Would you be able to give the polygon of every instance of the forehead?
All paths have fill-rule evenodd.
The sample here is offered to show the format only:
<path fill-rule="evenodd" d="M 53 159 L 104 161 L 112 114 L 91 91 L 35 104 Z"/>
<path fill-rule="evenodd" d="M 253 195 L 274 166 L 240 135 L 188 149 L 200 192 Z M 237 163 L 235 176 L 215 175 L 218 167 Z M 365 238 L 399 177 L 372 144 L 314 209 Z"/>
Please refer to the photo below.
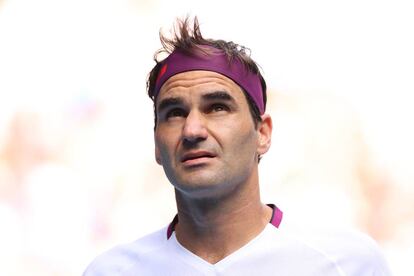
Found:
<path fill-rule="evenodd" d="M 189 93 L 193 94 L 194 92 L 203 93 L 222 91 L 227 92 L 236 98 L 244 97 L 242 90 L 234 81 L 227 77 L 221 74 L 211 71 L 207 71 L 197 70 L 195 71 L 190 71 L 177 74 L 168 79 L 163 85 L 157 98 L 158 100 L 166 97 L 173 96 L 177 96 L 183 94 Z"/>

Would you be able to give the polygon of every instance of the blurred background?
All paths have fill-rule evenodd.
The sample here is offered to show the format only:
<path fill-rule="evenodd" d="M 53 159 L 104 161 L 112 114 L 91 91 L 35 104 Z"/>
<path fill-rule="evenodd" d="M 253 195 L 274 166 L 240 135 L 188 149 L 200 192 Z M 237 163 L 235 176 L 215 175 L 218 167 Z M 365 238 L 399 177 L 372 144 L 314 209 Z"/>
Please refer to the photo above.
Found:
<path fill-rule="evenodd" d="M 168 33 L 175 19 L 189 14 L 198 16 L 204 36 L 235 41 L 252 49 L 252 56 L 261 66 L 269 87 L 268 112 L 274 117 L 273 147 L 261 162 L 261 184 L 263 201 L 276 203 L 285 213 L 286 218 L 294 217 L 305 224 L 332 225 L 357 228 L 373 237 L 380 245 L 395 275 L 413 275 L 412 260 L 414 253 L 414 134 L 412 105 L 414 88 L 414 9 L 411 1 L 373 1 L 361 0 L 339 1 L 317 0 L 264 1 L 106 0 L 0 0 L 0 275 L 80 275 L 93 257 L 116 244 L 130 241 L 167 225 L 176 212 L 173 191 L 153 156 L 153 130 L 152 103 L 146 95 L 145 79 L 154 64 L 152 56 L 160 46 L 158 35 L 160 28 Z"/>

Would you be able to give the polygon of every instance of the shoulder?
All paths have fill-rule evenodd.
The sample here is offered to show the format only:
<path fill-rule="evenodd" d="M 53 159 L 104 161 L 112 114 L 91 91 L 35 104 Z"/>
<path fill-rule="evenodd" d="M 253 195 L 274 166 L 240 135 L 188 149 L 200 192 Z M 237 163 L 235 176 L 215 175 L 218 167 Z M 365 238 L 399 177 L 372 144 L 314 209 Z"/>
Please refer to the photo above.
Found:
<path fill-rule="evenodd" d="M 333 257 L 338 265 L 345 271 L 347 275 L 371 275 L 380 276 L 391 275 L 384 257 L 377 243 L 370 236 L 354 230 L 329 230 L 324 237 L 314 241 L 323 248 L 324 252 L 325 251 Z"/>
<path fill-rule="evenodd" d="M 302 229 L 298 232 L 292 231 L 284 231 L 290 236 L 302 243 L 307 247 L 318 252 L 335 265 L 344 275 L 351 276 L 362 275 L 385 276 L 391 275 L 385 260 L 379 247 L 374 240 L 367 235 L 355 230 L 334 228 L 325 228 L 309 229 Z"/>
<path fill-rule="evenodd" d="M 117 275 L 121 275 L 132 266 L 136 266 L 144 256 L 165 246 L 167 240 L 166 237 L 167 229 L 164 228 L 130 243 L 119 245 L 105 252 L 94 259 L 84 272 L 83 276 L 102 276 L 109 275 L 113 276 Z"/>

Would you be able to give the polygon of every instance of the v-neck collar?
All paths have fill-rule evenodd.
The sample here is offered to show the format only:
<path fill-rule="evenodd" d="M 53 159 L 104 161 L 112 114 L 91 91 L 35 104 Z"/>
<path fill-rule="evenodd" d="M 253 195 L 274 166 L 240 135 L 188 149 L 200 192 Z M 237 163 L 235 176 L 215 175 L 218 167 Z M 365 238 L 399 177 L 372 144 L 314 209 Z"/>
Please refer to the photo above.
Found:
<path fill-rule="evenodd" d="M 271 229 L 275 227 L 271 224 L 267 224 L 260 234 L 251 240 L 246 244 L 221 260 L 216 263 L 212 264 L 203 259 L 192 252 L 179 243 L 176 237 L 175 232 L 172 232 L 170 239 L 167 241 L 170 248 L 174 253 L 178 257 L 188 265 L 192 267 L 197 271 L 201 271 L 208 274 L 206 275 L 216 275 L 221 272 L 222 272 L 232 265 L 236 264 L 238 261 L 243 260 L 248 253 L 257 249 L 265 247 L 264 243 L 268 240 L 267 235 L 273 235 L 273 230 Z"/>

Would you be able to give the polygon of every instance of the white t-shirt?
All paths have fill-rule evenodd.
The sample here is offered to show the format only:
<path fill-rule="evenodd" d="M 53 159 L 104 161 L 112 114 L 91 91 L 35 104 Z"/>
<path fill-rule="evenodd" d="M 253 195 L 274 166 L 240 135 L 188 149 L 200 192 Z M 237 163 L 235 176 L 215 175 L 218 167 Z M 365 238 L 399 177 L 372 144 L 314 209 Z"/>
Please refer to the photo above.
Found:
<path fill-rule="evenodd" d="M 345 232 L 325 233 L 315 238 L 301 239 L 276 227 L 269 223 L 259 235 L 244 246 L 215 264 L 210 264 L 185 248 L 177 241 L 174 232 L 170 232 L 167 227 L 131 243 L 116 247 L 96 258 L 85 271 L 84 276 L 171 275 L 189 276 L 206 275 L 234 275 L 241 276 L 246 275 L 311 276 L 386 276 L 390 275 L 386 264 L 376 245 L 370 238 L 358 233 Z"/>

